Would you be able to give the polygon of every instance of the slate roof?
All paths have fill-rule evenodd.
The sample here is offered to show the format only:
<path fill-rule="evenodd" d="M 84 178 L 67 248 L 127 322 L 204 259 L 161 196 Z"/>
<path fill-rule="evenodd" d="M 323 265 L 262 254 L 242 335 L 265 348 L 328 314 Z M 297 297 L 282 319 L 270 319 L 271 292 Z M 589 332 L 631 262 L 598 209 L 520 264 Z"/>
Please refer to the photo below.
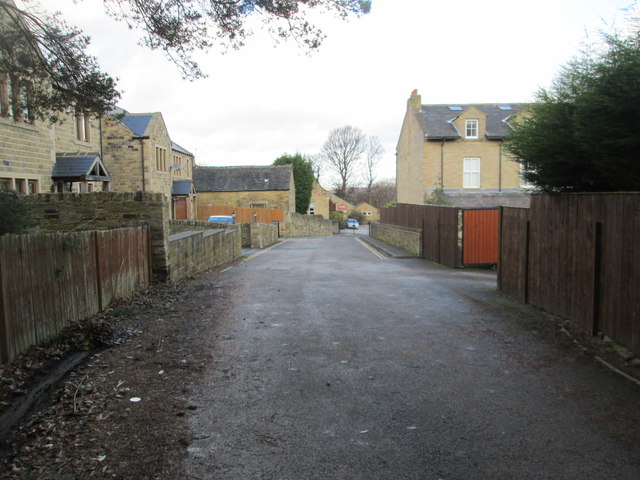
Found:
<path fill-rule="evenodd" d="M 193 154 L 174 142 L 172 142 L 172 149 L 179 152 L 187 155 L 194 156 Z"/>
<path fill-rule="evenodd" d="M 486 114 L 486 138 L 491 139 L 503 139 L 512 129 L 508 122 L 517 113 L 524 108 L 525 104 L 468 104 L 466 105 L 422 105 L 420 111 L 416 112 L 417 118 L 424 132 L 426 140 L 453 140 L 462 138 L 461 133 L 452 122 L 469 108 L 474 107 Z"/>
<path fill-rule="evenodd" d="M 206 167 L 198 166 L 194 167 L 192 177 L 198 192 L 226 192 L 290 190 L 292 186 L 290 185 L 292 172 L 291 164 L 282 166 L 253 166 L 231 167 Z"/>
<path fill-rule="evenodd" d="M 186 196 L 190 195 L 191 188 L 192 182 L 190 181 L 174 181 L 172 184 L 172 195 L 177 195 Z"/>
<path fill-rule="evenodd" d="M 56 154 L 56 161 L 53 167 L 52 176 L 54 180 L 70 179 L 85 180 L 111 181 L 109 175 L 98 154 L 92 152 L 90 153 L 60 153 Z"/>
<path fill-rule="evenodd" d="M 141 137 L 145 135 L 145 132 L 153 116 L 149 114 L 139 115 L 125 114 L 119 121 L 129 128 L 137 137 Z"/>

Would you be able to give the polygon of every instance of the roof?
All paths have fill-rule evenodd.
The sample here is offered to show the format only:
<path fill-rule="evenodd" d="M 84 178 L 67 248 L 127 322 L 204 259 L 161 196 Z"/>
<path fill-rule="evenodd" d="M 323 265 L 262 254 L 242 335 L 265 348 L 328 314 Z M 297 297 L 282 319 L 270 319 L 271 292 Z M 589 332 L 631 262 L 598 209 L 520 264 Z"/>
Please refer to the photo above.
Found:
<path fill-rule="evenodd" d="M 174 181 L 172 185 L 172 195 L 180 195 L 187 196 L 190 194 L 192 183 L 191 181 Z"/>
<path fill-rule="evenodd" d="M 147 128 L 153 116 L 150 114 L 133 114 L 125 113 L 120 120 L 121 124 L 122 123 L 133 132 L 135 136 L 140 137 L 144 136 Z"/>
<path fill-rule="evenodd" d="M 172 149 L 176 151 L 187 155 L 194 156 L 193 154 L 174 142 L 172 142 Z"/>
<path fill-rule="evenodd" d="M 461 134 L 452 122 L 470 108 L 475 108 L 486 114 L 486 137 L 490 139 L 503 139 L 512 129 L 509 120 L 517 113 L 524 108 L 525 104 L 479 104 L 453 105 L 422 105 L 420 110 L 416 112 L 417 119 L 425 133 L 426 140 L 452 140 L 462 138 Z"/>
<path fill-rule="evenodd" d="M 256 191 L 291 190 L 292 165 L 284 165 L 282 166 L 253 166 L 231 167 L 210 167 L 194 166 L 192 177 L 196 188 L 200 192 L 223 192 Z"/>
<path fill-rule="evenodd" d="M 110 181 L 111 179 L 107 171 L 98 154 L 92 153 L 60 153 L 56 154 L 56 161 L 53 167 L 52 178 L 55 180 L 71 179 L 88 181 Z"/>

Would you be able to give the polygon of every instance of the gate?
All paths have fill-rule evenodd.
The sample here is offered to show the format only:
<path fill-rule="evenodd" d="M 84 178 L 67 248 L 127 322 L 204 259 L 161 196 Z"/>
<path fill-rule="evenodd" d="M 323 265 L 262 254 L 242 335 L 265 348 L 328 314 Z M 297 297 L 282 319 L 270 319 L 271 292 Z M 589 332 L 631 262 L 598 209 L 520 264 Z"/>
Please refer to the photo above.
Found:
<path fill-rule="evenodd" d="M 489 265 L 498 263 L 498 241 L 499 209 L 463 209 L 462 264 L 466 266 L 477 265 Z"/>
<path fill-rule="evenodd" d="M 177 220 L 188 220 L 187 203 L 187 197 L 173 197 L 174 205 L 174 218 Z"/>

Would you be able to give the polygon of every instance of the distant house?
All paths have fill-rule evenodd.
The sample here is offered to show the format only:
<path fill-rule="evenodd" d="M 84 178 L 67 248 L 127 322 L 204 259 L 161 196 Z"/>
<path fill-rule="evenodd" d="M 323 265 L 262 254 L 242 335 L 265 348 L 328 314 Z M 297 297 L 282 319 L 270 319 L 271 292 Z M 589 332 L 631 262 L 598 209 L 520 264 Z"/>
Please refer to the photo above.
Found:
<path fill-rule="evenodd" d="M 314 182 L 309 207 L 307 213 L 309 215 L 319 215 L 328 220 L 331 212 L 339 212 L 345 215 L 353 211 L 354 207 L 352 204 L 323 188 L 316 179 Z"/>
<path fill-rule="evenodd" d="M 524 104 L 468 104 L 422 105 L 420 96 L 415 90 L 409 99 L 397 147 L 397 201 L 401 203 L 423 204 L 427 202 L 434 191 L 441 189 L 452 204 L 462 206 L 528 205 L 529 198 L 523 187 L 520 164 L 513 159 L 503 147 L 503 142 L 508 133 L 513 130 L 513 120 L 523 108 Z"/>
<path fill-rule="evenodd" d="M 355 207 L 352 213 L 358 213 L 362 218 L 362 224 L 368 224 L 372 222 L 378 222 L 380 218 L 380 209 L 371 205 L 366 202 L 359 202 Z"/>
<path fill-rule="evenodd" d="M 171 218 L 180 219 L 194 219 L 196 215 L 196 192 L 192 179 L 194 155 L 171 140 L 161 113 L 131 113 L 121 110 L 104 122 L 104 138 L 103 142 L 104 162 L 112 176 L 111 190 L 123 192 L 140 191 L 165 194 L 172 202 Z"/>
<path fill-rule="evenodd" d="M 221 167 L 195 166 L 193 170 L 193 180 L 198 193 L 198 202 L 200 206 L 221 205 L 230 205 L 240 207 L 247 207 L 273 209 L 295 212 L 295 189 L 292 166 L 287 164 L 280 166 L 255 166 Z"/>

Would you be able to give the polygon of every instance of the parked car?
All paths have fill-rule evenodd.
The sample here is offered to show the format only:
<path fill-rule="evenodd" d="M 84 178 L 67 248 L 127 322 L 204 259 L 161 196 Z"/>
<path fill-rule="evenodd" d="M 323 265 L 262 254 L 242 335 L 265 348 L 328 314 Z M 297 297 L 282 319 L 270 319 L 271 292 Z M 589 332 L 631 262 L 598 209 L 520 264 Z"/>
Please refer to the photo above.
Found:
<path fill-rule="evenodd" d="M 234 223 L 234 219 L 232 216 L 218 215 L 213 215 L 209 217 L 207 221 L 209 222 L 218 223 Z"/>
<path fill-rule="evenodd" d="M 359 227 L 359 222 L 355 219 L 348 219 L 346 225 L 348 229 L 358 229 Z"/>

